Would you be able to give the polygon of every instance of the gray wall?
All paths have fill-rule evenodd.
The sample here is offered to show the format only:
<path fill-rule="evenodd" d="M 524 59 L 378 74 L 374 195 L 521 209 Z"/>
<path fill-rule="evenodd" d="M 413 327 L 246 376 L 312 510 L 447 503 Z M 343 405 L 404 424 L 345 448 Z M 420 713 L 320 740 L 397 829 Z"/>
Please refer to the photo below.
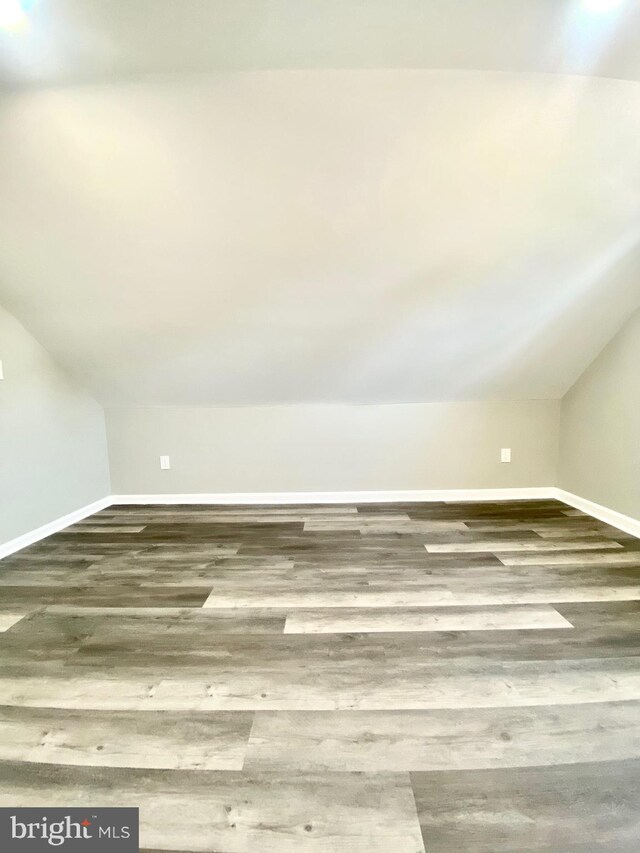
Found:
<path fill-rule="evenodd" d="M 5 378 L 0 383 L 0 545 L 109 494 L 109 479 L 103 409 L 84 392 L 75 387 L 32 336 L 9 314 L 0 307 L 0 352 Z"/>
<path fill-rule="evenodd" d="M 498 402 L 354 406 L 331 405 L 230 408 L 107 408 L 107 426 L 113 493 L 120 494 L 372 490 L 551 486 L 555 484 L 559 422 L 559 401 Z M 513 463 L 500 464 L 500 447 L 512 447 Z M 160 471 L 159 455 L 171 455 L 172 470 Z"/>
<path fill-rule="evenodd" d="M 103 408 L 70 381 L 41 346 L 9 313 L 0 308 L 0 353 L 6 377 L 0 384 L 0 544 L 109 494 L 145 494 L 529 487 L 553 485 L 640 519 L 640 310 L 636 312 L 562 400 L 353 406 L 331 405 L 218 408 L 196 407 L 127 407 L 107 409 L 105 426 Z M 500 464 L 500 447 L 512 447 L 513 463 Z M 158 456 L 171 455 L 172 469 L 160 471 Z M 107 456 L 107 438 L 111 464 L 111 489 Z"/>
<path fill-rule="evenodd" d="M 561 445 L 559 483 L 561 488 L 640 520 L 640 310 L 638 310 L 601 353 L 564 398 L 561 409 Z"/>

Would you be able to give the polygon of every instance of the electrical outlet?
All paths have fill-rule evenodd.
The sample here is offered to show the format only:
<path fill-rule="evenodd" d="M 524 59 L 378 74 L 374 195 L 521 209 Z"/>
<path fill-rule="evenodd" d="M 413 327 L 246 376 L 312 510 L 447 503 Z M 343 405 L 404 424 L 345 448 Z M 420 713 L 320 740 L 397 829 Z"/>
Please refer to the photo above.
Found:
<path fill-rule="evenodd" d="M 501 463 L 511 463 L 511 448 L 501 448 Z"/>
<path fill-rule="evenodd" d="M 171 465 L 170 464 L 170 457 L 167 455 L 161 455 L 160 458 L 160 467 L 162 470 L 166 470 L 170 469 Z"/>
<path fill-rule="evenodd" d="M 4 378 L 3 367 L 2 360 L 0 360 L 0 380 L 3 380 Z"/>

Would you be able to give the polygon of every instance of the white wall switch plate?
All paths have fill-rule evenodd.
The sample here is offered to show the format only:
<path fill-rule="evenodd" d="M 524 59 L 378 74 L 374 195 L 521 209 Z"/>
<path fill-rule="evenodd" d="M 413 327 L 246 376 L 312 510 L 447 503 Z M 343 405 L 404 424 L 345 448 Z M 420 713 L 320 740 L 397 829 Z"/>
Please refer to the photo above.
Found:
<path fill-rule="evenodd" d="M 511 463 L 511 448 L 501 448 L 501 463 Z"/>
<path fill-rule="evenodd" d="M 2 360 L 0 360 L 0 380 L 3 380 L 4 378 L 3 367 Z"/>
<path fill-rule="evenodd" d="M 170 469 L 171 465 L 170 464 L 170 457 L 167 455 L 161 455 L 160 458 L 160 468 L 164 470 L 166 470 Z"/>

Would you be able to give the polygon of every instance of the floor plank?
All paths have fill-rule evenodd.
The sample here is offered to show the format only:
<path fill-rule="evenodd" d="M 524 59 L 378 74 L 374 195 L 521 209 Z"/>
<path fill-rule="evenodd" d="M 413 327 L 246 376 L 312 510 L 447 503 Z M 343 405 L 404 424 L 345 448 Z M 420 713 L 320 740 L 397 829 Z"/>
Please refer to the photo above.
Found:
<path fill-rule="evenodd" d="M 395 661 L 377 661 L 361 667 L 352 657 L 349 665 L 339 659 L 318 666 L 319 657 L 300 662 L 289 670 L 278 660 L 269 668 L 247 664 L 246 668 L 230 661 L 215 667 L 207 657 L 197 662 L 164 656 L 146 664 L 142 657 L 128 661 L 126 666 L 104 667 L 96 672 L 94 663 L 73 667 L 52 664 L 47 668 L 32 667 L 31 672 L 22 661 L 16 670 L 0 668 L 0 692 L 6 705 L 107 710 L 351 710 L 409 710 L 589 703 L 640 699 L 640 657 L 600 658 L 594 660 L 455 662 L 445 660 L 403 668 Z"/>
<path fill-rule="evenodd" d="M 87 765 L 97 767 L 188 768 L 198 769 L 241 770 L 253 717 L 250 713 L 227 712 L 182 714 L 167 712 L 147 712 L 139 711 L 102 713 L 91 710 L 32 709 L 0 706 L 0 760 L 67 765 Z"/>
<path fill-rule="evenodd" d="M 475 631 L 479 630 L 572 628 L 571 623 L 550 605 L 440 608 L 418 608 L 414 607 L 394 608 L 327 608 L 311 610 L 299 609 L 287 615 L 284 633 L 402 632 L 441 631 Z"/>
<path fill-rule="evenodd" d="M 637 850 L 640 836 L 640 760 L 622 761 L 475 771 L 411 774 L 426 851 L 433 853 L 449 853 L 454 850 L 478 853 L 505 853 L 509 851 L 567 851 L 581 844 L 585 849 L 624 850 Z"/>
<path fill-rule="evenodd" d="M 129 806 L 134 802 L 140 809 L 140 846 L 165 850 L 223 851 L 229 853 L 388 853 L 425 853 L 408 774 L 366 774 L 332 773 L 298 775 L 176 770 L 172 771 L 51 766 L 0 762 L 0 806 L 58 806 L 73 805 Z"/>
<path fill-rule="evenodd" d="M 505 538 L 501 540 L 492 540 L 482 539 L 475 541 L 462 541 L 450 543 L 428 543 L 424 546 L 429 553 L 491 552 L 491 553 L 540 551 L 545 552 L 565 552 L 618 550 L 623 547 L 619 542 L 596 539 L 574 540 L 566 539 L 562 541 L 558 539 L 546 540 L 541 537 L 536 541 L 516 541 Z M 562 562 L 570 562 L 558 555 L 554 555 L 551 559 Z M 549 562 L 546 553 L 544 557 L 538 556 L 536 562 Z"/>
<path fill-rule="evenodd" d="M 245 769 L 304 771 L 334 770 L 355 771 L 430 771 L 518 767 L 640 758 L 640 701 L 574 705 L 526 706 L 518 708 L 454 709 L 441 711 L 268 712 L 257 712 L 245 760 Z"/>
<path fill-rule="evenodd" d="M 26 614 L 24 611 L 20 612 L 16 612 L 15 610 L 0 610 L 0 632 L 5 632 L 24 618 Z"/>

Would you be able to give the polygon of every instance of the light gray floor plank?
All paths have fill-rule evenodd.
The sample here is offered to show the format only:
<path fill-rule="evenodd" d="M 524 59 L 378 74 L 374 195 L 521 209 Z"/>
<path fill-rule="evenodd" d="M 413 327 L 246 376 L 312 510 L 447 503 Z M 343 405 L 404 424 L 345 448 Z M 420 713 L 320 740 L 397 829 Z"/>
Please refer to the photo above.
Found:
<path fill-rule="evenodd" d="M 226 592 L 214 589 L 203 604 L 203 608 L 258 608 L 271 607 L 283 609 L 361 608 L 420 607 L 470 607 L 501 605 L 558 604 L 565 602 L 628 601 L 640 600 L 640 584 L 598 586 L 577 584 L 556 587 L 551 589 L 519 587 L 508 584 L 486 588 L 479 586 L 473 589 L 455 589 L 445 585 L 431 585 L 421 588 L 415 584 L 399 590 L 391 583 L 388 588 L 371 588 L 364 584 L 361 588 L 329 590 L 302 589 L 296 590 L 288 586 L 274 586 L 267 589 L 239 589 L 235 592 Z"/>
<path fill-rule="evenodd" d="M 511 566 L 533 564 L 539 564 L 547 566 L 564 565 L 588 566 L 595 565 L 606 567 L 624 566 L 628 565 L 640 568 L 640 551 L 615 551 L 617 552 L 578 554 L 573 549 L 562 553 L 526 554 L 518 554 L 510 556 L 498 556 L 504 565 Z"/>
<path fill-rule="evenodd" d="M 20 621 L 27 615 L 26 612 L 17 612 L 10 610 L 0 610 L 0 632 L 5 632 Z"/>
<path fill-rule="evenodd" d="M 260 667 L 235 667 L 231 661 L 215 668 L 207 660 L 188 677 L 166 678 L 166 667 L 142 665 L 96 674 L 88 668 L 63 667 L 45 675 L 0 674 L 0 694 L 5 705 L 108 710 L 383 710 L 390 709 L 407 710 L 589 703 L 607 701 L 640 700 L 640 657 L 589 660 L 476 662 L 460 661 L 401 666 L 396 660 L 346 668 L 340 659 L 320 665 L 321 657 L 288 668 L 277 662 L 271 670 Z"/>
<path fill-rule="evenodd" d="M 536 542 L 529 541 L 523 542 L 512 540 L 489 540 L 470 542 L 456 542 L 449 544 L 426 543 L 425 547 L 428 553 L 458 553 L 489 552 L 493 553 L 542 551 L 547 552 L 571 552 L 597 550 L 617 550 L 623 547 L 620 543 L 603 539 L 571 540 L 561 540 L 557 539 L 547 540 L 541 538 Z M 545 563 L 546 557 L 542 559 L 539 554 L 535 562 Z"/>
<path fill-rule="evenodd" d="M 229 712 L 180 714 L 169 712 L 103 712 L 74 710 L 13 708 L 0 706 L 0 761 L 18 761 L 65 765 L 83 765 L 107 767 L 176 768 L 241 770 L 253 717 L 251 713 Z"/>
<path fill-rule="evenodd" d="M 401 608 L 327 608 L 311 610 L 298 609 L 287 616 L 284 633 L 392 632 L 451 631 L 469 631 L 506 629 L 554 629 L 571 628 L 572 624 L 549 605 L 507 605 L 494 607 L 430 608 L 405 607 Z"/>
<path fill-rule="evenodd" d="M 70 801 L 76 806 L 129 806 L 134 802 L 140 809 L 140 846 L 163 850 L 222 851 L 226 853 L 400 853 L 425 853 L 408 774 L 257 774 L 184 770 L 168 771 L 49 767 L 24 764 L 0 764 L 0 806 L 67 806 Z"/>
<path fill-rule="evenodd" d="M 245 769 L 291 771 L 430 771 L 547 765 L 640 758 L 640 701 L 574 705 L 528 706 L 517 708 L 474 708 L 437 711 L 264 712 L 256 713 L 245 761 Z"/>

